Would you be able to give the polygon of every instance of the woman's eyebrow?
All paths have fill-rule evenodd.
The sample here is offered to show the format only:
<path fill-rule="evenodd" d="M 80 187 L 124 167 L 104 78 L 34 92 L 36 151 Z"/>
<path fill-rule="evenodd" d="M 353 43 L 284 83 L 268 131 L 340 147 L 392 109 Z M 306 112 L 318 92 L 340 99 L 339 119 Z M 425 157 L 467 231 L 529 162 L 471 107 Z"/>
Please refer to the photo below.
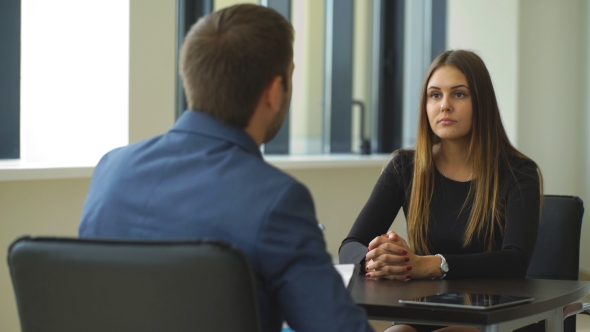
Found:
<path fill-rule="evenodd" d="M 463 87 L 469 89 L 469 87 L 463 84 L 461 84 L 451 87 L 451 89 L 454 89 Z M 427 88 L 427 90 L 434 89 L 440 90 L 442 89 L 436 86 L 431 86 Z"/>

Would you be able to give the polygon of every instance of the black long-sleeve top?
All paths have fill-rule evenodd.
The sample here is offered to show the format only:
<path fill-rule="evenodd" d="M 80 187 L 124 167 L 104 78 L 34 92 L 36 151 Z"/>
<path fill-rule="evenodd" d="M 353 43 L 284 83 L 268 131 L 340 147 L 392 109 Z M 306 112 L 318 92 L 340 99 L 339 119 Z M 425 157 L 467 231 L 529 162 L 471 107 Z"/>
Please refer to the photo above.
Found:
<path fill-rule="evenodd" d="M 536 164 L 532 161 L 514 157 L 510 161 L 512 172 L 506 167 L 501 167 L 500 172 L 501 179 L 500 202 L 503 206 L 504 213 L 502 222 L 505 226 L 504 233 L 496 226 L 494 251 L 486 252 L 484 237 L 476 233 L 469 246 L 463 247 L 463 236 L 471 213 L 472 199 L 470 197 L 462 212 L 461 210 L 467 198 L 471 182 L 458 182 L 445 177 L 436 170 L 434 190 L 432 199 L 427 240 L 432 254 L 443 254 L 449 266 L 449 272 L 445 278 L 517 278 L 525 276 L 536 242 L 539 219 L 541 195 L 539 177 Z M 413 172 L 414 150 L 399 150 L 388 164 L 379 178 L 366 204 L 360 213 L 347 237 L 343 242 L 339 251 L 340 263 L 363 263 L 368 244 L 376 237 L 387 232 L 401 206 L 407 217 Z"/>

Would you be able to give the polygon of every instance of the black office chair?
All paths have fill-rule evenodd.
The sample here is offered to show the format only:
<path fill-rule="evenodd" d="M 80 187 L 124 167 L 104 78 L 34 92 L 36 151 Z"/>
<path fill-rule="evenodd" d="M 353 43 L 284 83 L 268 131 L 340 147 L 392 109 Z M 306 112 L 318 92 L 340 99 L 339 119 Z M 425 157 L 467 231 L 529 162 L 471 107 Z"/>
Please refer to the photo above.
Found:
<path fill-rule="evenodd" d="M 578 280 L 581 227 L 584 210 L 583 202 L 579 197 L 569 196 L 545 195 L 543 203 L 536 247 L 527 272 L 527 278 L 545 279 Z M 576 313 L 590 314 L 590 304 L 578 303 L 564 309 L 564 315 L 571 316 L 564 321 L 564 332 L 576 332 Z M 544 326 L 542 321 L 536 329 L 544 331 Z"/>
<path fill-rule="evenodd" d="M 218 241 L 178 242 L 140 242 L 26 237 L 16 240 L 9 249 L 8 259 L 23 332 L 116 331 L 260 331 L 259 314 L 253 274 L 245 255 L 234 247 Z"/>

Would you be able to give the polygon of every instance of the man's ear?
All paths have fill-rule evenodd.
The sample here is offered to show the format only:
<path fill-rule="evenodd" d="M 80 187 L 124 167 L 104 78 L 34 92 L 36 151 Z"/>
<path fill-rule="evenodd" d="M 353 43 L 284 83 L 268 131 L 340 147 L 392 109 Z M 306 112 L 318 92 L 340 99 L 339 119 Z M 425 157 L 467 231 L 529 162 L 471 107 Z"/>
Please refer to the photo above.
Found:
<path fill-rule="evenodd" d="M 281 76 L 275 76 L 270 82 L 267 87 L 266 96 L 267 102 L 269 107 L 274 111 L 279 111 L 282 103 L 282 97 L 284 92 L 283 85 L 283 80 Z"/>

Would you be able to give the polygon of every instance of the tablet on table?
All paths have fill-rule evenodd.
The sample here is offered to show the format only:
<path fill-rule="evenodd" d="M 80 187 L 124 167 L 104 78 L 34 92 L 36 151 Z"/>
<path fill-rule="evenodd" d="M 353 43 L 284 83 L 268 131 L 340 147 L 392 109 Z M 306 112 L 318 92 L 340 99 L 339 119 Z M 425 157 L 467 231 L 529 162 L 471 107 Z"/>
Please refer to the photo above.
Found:
<path fill-rule="evenodd" d="M 455 292 L 453 293 L 445 293 L 405 300 L 399 300 L 400 303 L 411 305 L 415 305 L 441 307 L 447 307 L 469 309 L 482 310 L 493 309 L 528 302 L 535 300 L 533 297 L 525 296 L 499 295 L 490 294 L 462 293 Z"/>

